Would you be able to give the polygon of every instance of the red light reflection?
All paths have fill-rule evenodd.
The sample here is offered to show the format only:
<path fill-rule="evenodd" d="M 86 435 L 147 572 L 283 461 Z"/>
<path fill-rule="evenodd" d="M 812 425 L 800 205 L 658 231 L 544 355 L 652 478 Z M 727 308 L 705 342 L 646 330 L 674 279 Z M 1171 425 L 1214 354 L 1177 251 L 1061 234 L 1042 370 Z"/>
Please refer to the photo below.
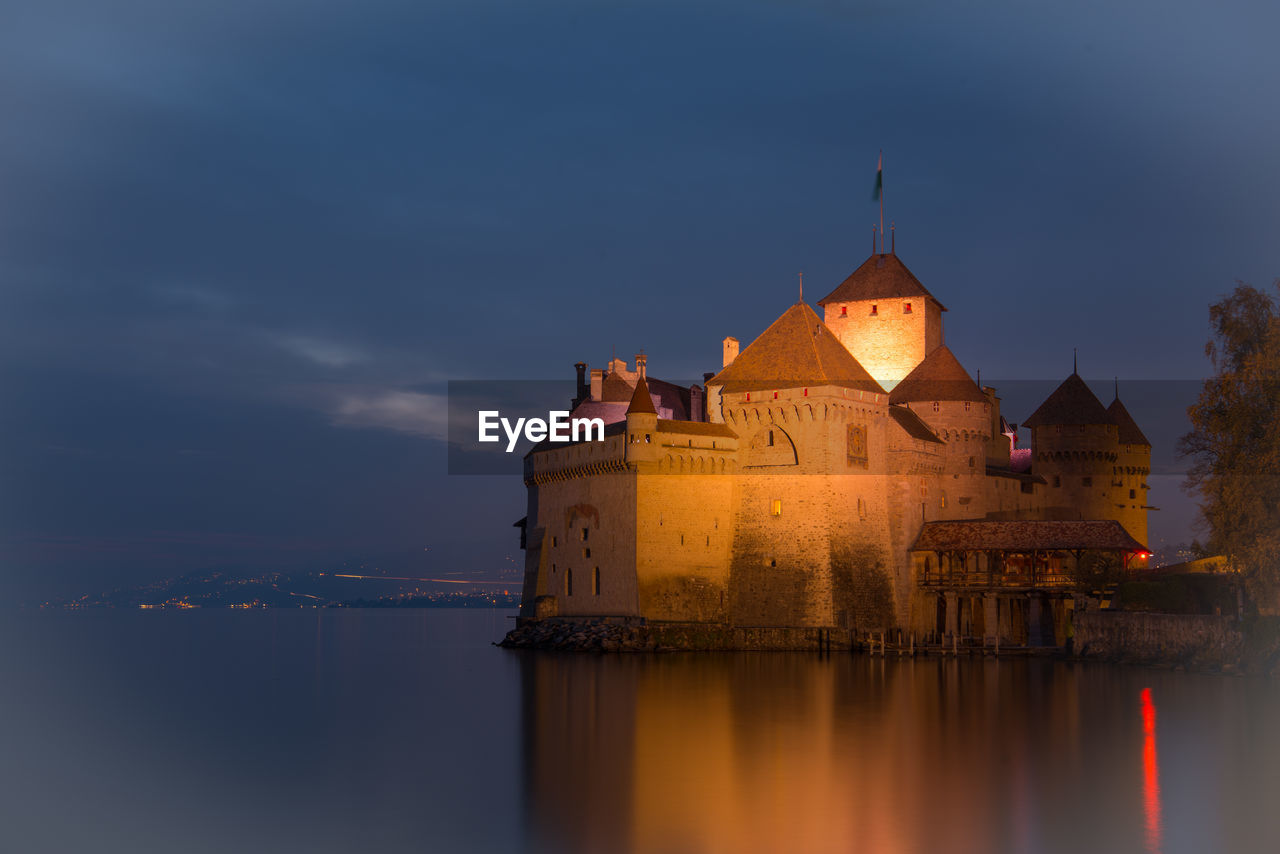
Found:
<path fill-rule="evenodd" d="M 1159 854 L 1162 838 L 1161 807 L 1155 734 L 1156 712 L 1149 688 L 1144 688 L 1141 693 L 1141 711 L 1145 736 L 1143 752 L 1144 785 L 1143 794 L 1145 821 L 1145 838 L 1147 850 Z"/>

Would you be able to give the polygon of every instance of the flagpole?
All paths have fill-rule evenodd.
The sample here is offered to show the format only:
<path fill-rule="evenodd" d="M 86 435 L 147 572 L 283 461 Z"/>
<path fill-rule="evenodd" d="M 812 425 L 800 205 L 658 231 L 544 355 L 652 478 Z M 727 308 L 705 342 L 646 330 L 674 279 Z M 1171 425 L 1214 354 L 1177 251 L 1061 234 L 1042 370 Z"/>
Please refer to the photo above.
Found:
<path fill-rule="evenodd" d="M 883 169 L 882 168 L 883 154 L 881 149 L 879 158 L 878 171 L 880 175 L 880 254 L 883 255 L 883 243 L 884 229 L 883 227 L 884 213 Z"/>

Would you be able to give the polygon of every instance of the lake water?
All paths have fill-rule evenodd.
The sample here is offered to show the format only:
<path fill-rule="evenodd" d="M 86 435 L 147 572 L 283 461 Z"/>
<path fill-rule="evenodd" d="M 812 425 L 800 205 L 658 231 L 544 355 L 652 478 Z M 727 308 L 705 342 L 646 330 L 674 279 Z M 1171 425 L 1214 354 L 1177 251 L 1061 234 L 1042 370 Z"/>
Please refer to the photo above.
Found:
<path fill-rule="evenodd" d="M 519 653 L 490 646 L 511 623 L 506 612 L 430 610 L 9 612 L 0 617 L 0 850 L 20 852 L 437 852 L 446 851 L 701 852 L 1273 852 L 1280 849 L 1280 683 L 1267 680 L 1040 661 L 908 660 L 770 653 L 613 656 Z"/>

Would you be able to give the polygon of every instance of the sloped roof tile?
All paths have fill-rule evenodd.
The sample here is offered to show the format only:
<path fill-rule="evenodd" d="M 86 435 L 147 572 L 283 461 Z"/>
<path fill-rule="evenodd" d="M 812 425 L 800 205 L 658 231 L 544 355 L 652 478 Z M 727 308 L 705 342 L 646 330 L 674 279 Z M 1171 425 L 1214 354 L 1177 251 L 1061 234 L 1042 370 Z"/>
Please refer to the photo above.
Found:
<path fill-rule="evenodd" d="M 1085 425 L 1114 424 L 1112 417 L 1080 376 L 1074 372 L 1055 390 L 1025 422 L 1022 426 L 1031 427 L 1051 425 Z"/>
<path fill-rule="evenodd" d="M 728 393 L 756 390 L 822 386 L 827 385 L 885 394 L 884 390 L 841 343 L 807 304 L 798 302 L 786 311 L 716 376 L 707 381 L 708 386 L 720 385 Z"/>
<path fill-rule="evenodd" d="M 987 398 L 950 350 L 944 345 L 934 349 L 904 378 L 890 392 L 890 403 L 904 403 L 916 401 L 967 401 L 986 402 Z"/>
<path fill-rule="evenodd" d="M 819 301 L 818 305 L 825 305 L 832 302 L 847 302 L 886 298 L 897 298 L 918 296 L 933 299 L 944 312 L 946 308 L 928 291 L 895 254 L 873 254 L 826 297 Z"/>

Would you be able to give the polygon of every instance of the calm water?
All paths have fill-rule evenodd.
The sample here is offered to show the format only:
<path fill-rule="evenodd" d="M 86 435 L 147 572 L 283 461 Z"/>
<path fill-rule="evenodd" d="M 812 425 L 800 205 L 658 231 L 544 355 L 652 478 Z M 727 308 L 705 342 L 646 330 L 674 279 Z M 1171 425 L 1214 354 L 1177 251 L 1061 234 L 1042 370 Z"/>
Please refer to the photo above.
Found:
<path fill-rule="evenodd" d="M 1280 850 L 1280 684 L 1270 681 L 1043 662 L 909 661 L 775 654 L 602 657 L 516 653 L 489 646 L 509 624 L 504 611 L 9 612 L 0 621 L 0 850 L 25 852 L 540 851 L 1192 852 Z"/>

